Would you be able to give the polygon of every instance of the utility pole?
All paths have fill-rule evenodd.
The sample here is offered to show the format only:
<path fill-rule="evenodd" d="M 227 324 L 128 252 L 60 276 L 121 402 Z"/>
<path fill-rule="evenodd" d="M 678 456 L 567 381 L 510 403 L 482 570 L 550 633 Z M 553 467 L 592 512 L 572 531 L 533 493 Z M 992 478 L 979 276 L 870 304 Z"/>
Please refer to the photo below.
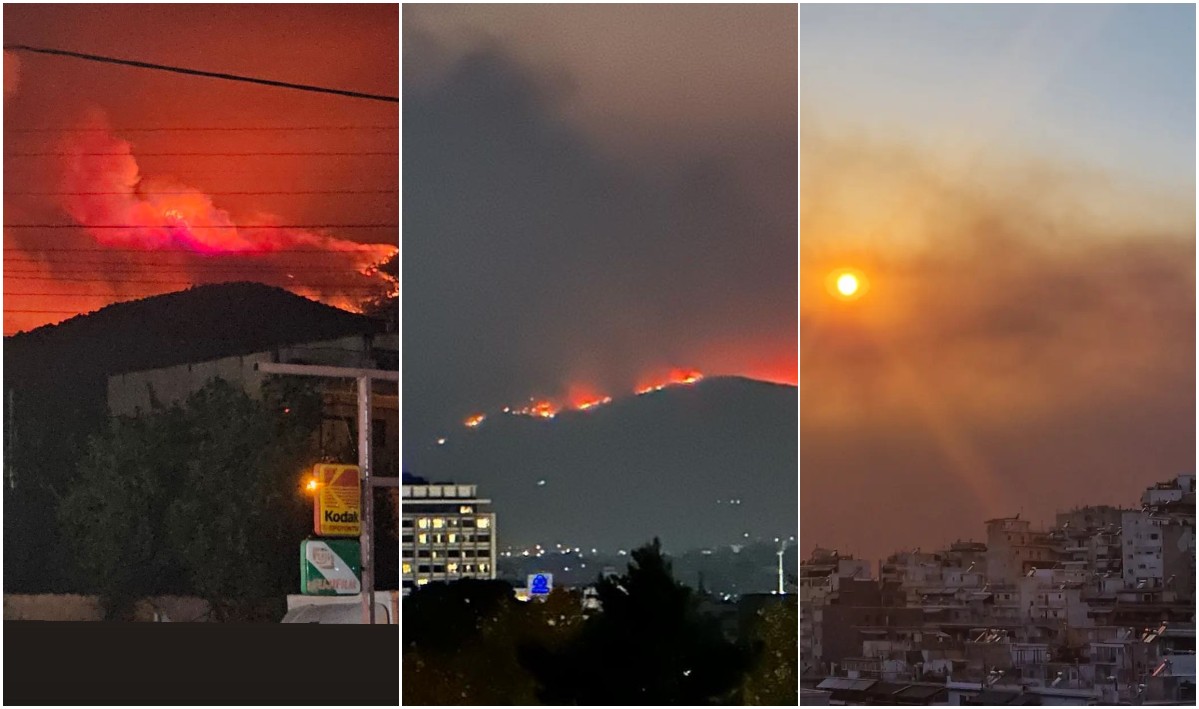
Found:
<path fill-rule="evenodd" d="M 351 378 L 357 380 L 358 437 L 358 456 L 361 479 L 361 500 L 362 518 L 360 522 L 360 538 L 362 569 L 362 600 L 363 622 L 373 625 L 375 620 L 374 587 L 373 526 L 373 487 L 398 487 L 398 478 L 392 477 L 377 479 L 373 477 L 372 462 L 372 382 L 376 380 L 398 382 L 398 371 L 260 362 L 254 366 L 257 371 L 266 373 L 334 378 Z"/>

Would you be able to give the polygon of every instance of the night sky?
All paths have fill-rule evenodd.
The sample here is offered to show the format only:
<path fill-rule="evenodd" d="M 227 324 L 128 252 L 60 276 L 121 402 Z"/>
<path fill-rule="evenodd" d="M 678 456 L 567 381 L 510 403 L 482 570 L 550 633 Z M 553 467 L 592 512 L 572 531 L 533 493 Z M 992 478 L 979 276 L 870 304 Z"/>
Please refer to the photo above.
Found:
<path fill-rule="evenodd" d="M 5 334 L 28 329 L 117 301 L 177 290 L 193 284 L 237 280 L 258 280 L 343 307 L 354 307 L 387 284 L 359 272 L 395 253 L 398 185 L 398 104 L 287 90 L 39 55 L 5 51 L 4 204 Z M 23 5 L 4 7 L 4 43 L 45 47 L 397 97 L 399 93 L 398 9 L 387 5 L 234 6 L 135 5 Z M 20 224 L 84 225 L 91 228 L 22 228 Z M 121 230 L 94 228 L 103 224 L 140 227 Z"/>
<path fill-rule="evenodd" d="M 403 11 L 403 385 L 406 452 L 473 413 L 538 398 L 568 404 L 592 396 L 623 396 L 677 367 L 710 375 L 737 374 L 791 384 L 797 383 L 796 307 L 797 141 L 796 8 L 784 6 L 406 6 Z"/>
<path fill-rule="evenodd" d="M 1195 469 L 1195 9 L 1190 6 L 1025 6 L 817 6 L 801 12 L 801 529 L 805 554 L 816 544 L 872 558 L 919 546 L 927 551 L 961 538 L 983 539 L 985 518 L 1020 513 L 1038 523 L 1082 503 L 1136 506 L 1143 486 Z M 841 300 L 826 287 L 826 275 L 843 266 L 860 270 L 870 290 L 854 301 Z"/>

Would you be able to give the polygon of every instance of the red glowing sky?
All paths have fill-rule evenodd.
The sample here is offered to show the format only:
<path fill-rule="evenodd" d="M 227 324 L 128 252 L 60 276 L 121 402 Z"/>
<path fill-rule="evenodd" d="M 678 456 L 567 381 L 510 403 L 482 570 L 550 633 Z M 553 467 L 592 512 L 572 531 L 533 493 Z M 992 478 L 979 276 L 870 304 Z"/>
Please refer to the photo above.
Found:
<path fill-rule="evenodd" d="M 25 330 L 120 301 L 176 290 L 195 284 L 237 280 L 262 281 L 345 308 L 388 289 L 385 280 L 364 270 L 395 253 L 398 182 L 396 105 L 34 55 L 5 55 L 5 333 Z M 398 11 L 388 6 L 297 6 L 283 13 L 264 6 L 159 6 L 11 6 L 5 8 L 5 43 L 48 47 L 393 96 L 398 93 Z"/>

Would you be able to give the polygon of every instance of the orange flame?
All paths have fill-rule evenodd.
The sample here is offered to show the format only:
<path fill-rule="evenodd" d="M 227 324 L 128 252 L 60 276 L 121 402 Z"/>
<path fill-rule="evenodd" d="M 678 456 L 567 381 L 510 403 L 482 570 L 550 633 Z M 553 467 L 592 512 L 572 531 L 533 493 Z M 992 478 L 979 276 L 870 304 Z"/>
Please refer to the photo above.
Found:
<path fill-rule="evenodd" d="M 486 418 L 486 414 L 480 413 L 469 417 L 464 421 L 464 425 L 469 428 L 477 428 Z"/>
<path fill-rule="evenodd" d="M 527 406 L 517 408 L 513 406 L 509 413 L 516 415 L 527 416 L 548 419 L 553 419 L 561 409 L 549 400 L 536 401 L 531 404 Z"/>
<path fill-rule="evenodd" d="M 613 397 L 605 396 L 604 397 L 582 402 L 576 405 L 577 410 L 587 410 L 606 404 L 611 403 Z"/>
<path fill-rule="evenodd" d="M 635 394 L 640 395 L 662 390 L 671 386 L 690 385 L 703 380 L 703 374 L 697 370 L 676 368 L 671 370 L 664 379 L 657 379 L 649 383 L 643 383 L 635 389 Z"/>

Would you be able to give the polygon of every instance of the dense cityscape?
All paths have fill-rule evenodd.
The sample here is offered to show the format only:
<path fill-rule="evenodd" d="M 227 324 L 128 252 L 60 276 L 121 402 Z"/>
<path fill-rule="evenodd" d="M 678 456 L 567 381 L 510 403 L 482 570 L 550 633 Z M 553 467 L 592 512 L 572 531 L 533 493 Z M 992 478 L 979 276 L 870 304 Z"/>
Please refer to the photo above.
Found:
<path fill-rule="evenodd" d="M 1136 507 L 1086 506 L 1059 513 L 1045 530 L 1018 515 L 985 520 L 985 541 L 954 541 L 942 549 L 897 551 L 878 565 L 818 547 L 801 564 L 800 592 L 802 692 L 804 704 L 968 704 L 983 705 L 1160 703 L 1195 704 L 1195 475 L 1187 474 L 1145 488 Z"/>

